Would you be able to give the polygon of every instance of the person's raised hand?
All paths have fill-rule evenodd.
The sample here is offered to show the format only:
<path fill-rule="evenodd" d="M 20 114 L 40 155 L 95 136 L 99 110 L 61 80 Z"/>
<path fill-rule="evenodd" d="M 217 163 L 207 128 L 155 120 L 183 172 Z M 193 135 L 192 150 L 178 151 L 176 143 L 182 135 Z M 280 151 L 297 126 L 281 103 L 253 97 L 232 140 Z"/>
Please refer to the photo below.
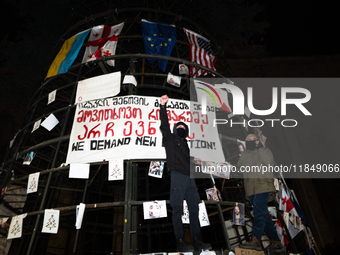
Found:
<path fill-rule="evenodd" d="M 165 105 L 167 102 L 169 98 L 167 95 L 163 95 L 163 97 L 162 95 L 160 99 L 161 105 Z"/>

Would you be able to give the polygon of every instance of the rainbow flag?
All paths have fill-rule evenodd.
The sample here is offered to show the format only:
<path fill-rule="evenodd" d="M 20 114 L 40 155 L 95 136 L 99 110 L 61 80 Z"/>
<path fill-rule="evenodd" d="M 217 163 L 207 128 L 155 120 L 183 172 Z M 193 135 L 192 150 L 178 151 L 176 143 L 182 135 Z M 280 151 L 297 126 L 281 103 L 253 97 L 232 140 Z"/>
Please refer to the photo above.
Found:
<path fill-rule="evenodd" d="M 66 40 L 63 45 L 61 49 L 54 60 L 49 69 L 47 75 L 45 79 L 54 76 L 58 74 L 66 73 L 69 69 L 73 63 L 79 52 L 83 44 L 85 39 L 89 33 L 91 29 L 90 29 L 83 31 Z"/>

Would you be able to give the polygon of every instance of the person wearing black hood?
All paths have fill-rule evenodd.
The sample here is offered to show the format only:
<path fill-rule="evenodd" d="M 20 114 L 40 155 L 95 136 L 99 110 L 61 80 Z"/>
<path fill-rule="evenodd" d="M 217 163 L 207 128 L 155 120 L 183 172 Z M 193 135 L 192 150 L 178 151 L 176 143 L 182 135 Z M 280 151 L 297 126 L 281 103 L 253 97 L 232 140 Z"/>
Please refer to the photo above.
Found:
<path fill-rule="evenodd" d="M 253 208 L 253 213 L 254 219 L 253 223 L 251 240 L 244 244 L 240 244 L 240 248 L 258 250 L 258 251 L 262 250 L 261 243 L 261 239 L 264 232 L 270 240 L 270 244 L 264 249 L 278 252 L 284 250 L 268 211 L 268 201 L 274 200 L 275 192 L 274 181 L 272 173 L 252 172 L 244 176 L 244 187 L 246 195 L 250 202 Z M 244 167 L 248 167 L 253 169 L 257 168 L 261 170 L 261 166 L 274 166 L 275 164 L 274 158 L 271 151 L 267 148 L 263 147 L 257 136 L 253 134 L 249 134 L 246 138 L 246 151 L 242 153 L 237 165 L 239 168 Z"/>
<path fill-rule="evenodd" d="M 189 148 L 186 139 L 189 133 L 189 127 L 183 122 L 177 122 L 173 128 L 173 132 L 170 131 L 168 117 L 166 109 L 166 104 L 169 99 L 167 95 L 163 95 L 160 99 L 160 113 L 161 123 L 160 127 L 163 137 L 164 146 L 166 151 L 167 166 L 167 170 L 171 178 L 170 203 L 173 210 L 172 215 L 172 219 L 178 252 L 192 252 L 195 250 L 209 250 L 212 248 L 210 244 L 203 243 L 199 238 L 200 232 L 200 227 L 198 215 L 199 209 L 198 205 L 200 200 L 196 185 L 194 179 L 190 178 L 190 162 L 194 163 L 194 162 L 198 163 L 201 161 L 190 156 Z M 191 232 L 192 236 L 193 246 L 189 245 L 184 238 L 182 220 L 181 218 L 183 213 L 183 201 L 185 197 L 188 207 Z"/>

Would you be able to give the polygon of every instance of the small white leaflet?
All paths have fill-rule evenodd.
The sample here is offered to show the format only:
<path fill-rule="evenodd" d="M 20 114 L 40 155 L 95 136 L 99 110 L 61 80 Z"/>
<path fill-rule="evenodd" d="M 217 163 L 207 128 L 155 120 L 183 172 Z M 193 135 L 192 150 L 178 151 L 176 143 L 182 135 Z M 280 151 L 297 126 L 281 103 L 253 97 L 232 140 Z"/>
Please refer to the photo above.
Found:
<path fill-rule="evenodd" d="M 187 200 L 183 200 L 183 208 L 182 223 L 185 224 L 190 224 L 189 216 L 189 212 L 188 207 L 186 201 Z"/>
<path fill-rule="evenodd" d="M 12 239 L 19 238 L 23 235 L 22 234 L 23 216 L 22 215 L 18 215 L 13 217 L 9 228 L 7 239 Z"/>
<path fill-rule="evenodd" d="M 0 228 L 3 229 L 5 228 L 6 224 L 7 221 L 9 217 L 3 217 L 5 218 L 0 218 Z"/>
<path fill-rule="evenodd" d="M 81 103 L 92 100 L 104 98 L 108 97 L 112 97 L 120 93 L 121 77 L 121 71 L 102 75 L 79 81 L 78 83 L 75 103 Z"/>
<path fill-rule="evenodd" d="M 108 178 L 109 181 L 116 180 L 123 180 L 124 178 L 124 160 L 122 159 L 114 159 L 116 160 L 111 160 L 109 161 Z"/>
<path fill-rule="evenodd" d="M 89 177 L 90 168 L 90 164 L 80 163 L 72 163 L 74 164 L 70 164 L 69 174 L 69 178 L 75 178 L 84 179 L 88 179 Z"/>
<path fill-rule="evenodd" d="M 250 118 L 251 113 L 248 107 L 249 106 L 245 106 L 244 111 L 245 115 L 249 118 Z"/>
<path fill-rule="evenodd" d="M 209 220 L 204 201 L 203 203 L 199 203 L 199 218 L 200 226 L 202 227 L 207 226 L 211 225 L 210 224 Z M 183 208 L 182 223 L 185 224 L 190 224 L 190 222 L 189 215 L 190 215 L 187 204 L 186 200 L 183 200 Z"/>
<path fill-rule="evenodd" d="M 85 208 L 85 204 L 83 203 L 79 203 L 81 204 L 77 205 L 76 210 L 76 224 L 75 222 L 76 229 L 80 229 L 82 224 Z"/>
<path fill-rule="evenodd" d="M 28 179 L 27 188 L 27 194 L 31 193 L 36 192 L 38 191 L 38 187 L 40 172 L 35 172 L 37 173 L 30 174 Z"/>
<path fill-rule="evenodd" d="M 57 118 L 51 113 L 41 124 L 41 126 L 42 126 L 48 130 L 49 131 L 51 131 L 59 122 Z"/>
<path fill-rule="evenodd" d="M 12 140 L 11 140 L 9 144 L 9 148 L 11 148 L 13 145 L 16 138 L 18 134 L 17 132 Z"/>
<path fill-rule="evenodd" d="M 57 90 L 55 90 L 51 92 L 48 94 L 48 100 L 47 105 L 55 101 L 56 95 Z"/>
<path fill-rule="evenodd" d="M 45 209 L 43 224 L 42 233 L 48 233 L 57 234 L 59 225 L 59 219 L 60 211 L 58 210 L 49 209 Z"/>
<path fill-rule="evenodd" d="M 41 119 L 38 120 L 34 123 L 33 128 L 31 132 L 32 133 L 40 127 Z"/>
<path fill-rule="evenodd" d="M 134 84 L 132 85 L 137 86 L 137 82 L 136 78 L 132 75 L 125 75 L 122 83 L 125 84 Z"/>
<path fill-rule="evenodd" d="M 209 226 L 210 224 L 209 219 L 206 208 L 205 204 L 202 200 L 202 203 L 199 204 L 199 216 L 200 226 L 202 227 Z"/>

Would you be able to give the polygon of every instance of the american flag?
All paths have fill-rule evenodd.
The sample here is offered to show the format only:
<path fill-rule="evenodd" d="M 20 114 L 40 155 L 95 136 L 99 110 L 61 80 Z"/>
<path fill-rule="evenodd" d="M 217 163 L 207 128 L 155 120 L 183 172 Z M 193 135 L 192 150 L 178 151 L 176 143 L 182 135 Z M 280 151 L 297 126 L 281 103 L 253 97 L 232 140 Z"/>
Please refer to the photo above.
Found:
<path fill-rule="evenodd" d="M 115 55 L 116 47 L 118 39 L 118 36 L 121 32 L 124 26 L 124 22 L 117 25 L 111 27 L 106 25 L 101 25 L 93 27 L 91 31 L 89 39 L 87 43 L 85 53 L 82 62 L 83 63 L 101 58 L 105 56 Z M 114 60 L 110 60 L 106 63 L 111 66 L 114 66 Z"/>
<path fill-rule="evenodd" d="M 206 38 L 194 32 L 187 29 L 183 28 L 187 36 L 190 46 L 190 61 L 191 61 L 209 68 L 213 70 L 217 70 L 214 67 L 216 60 L 211 47 L 210 41 Z M 199 77 L 204 71 L 203 70 L 196 67 L 195 67 L 190 66 L 190 76 L 193 76 L 193 78 Z M 205 75 L 209 73 L 210 72 L 206 72 Z"/>

